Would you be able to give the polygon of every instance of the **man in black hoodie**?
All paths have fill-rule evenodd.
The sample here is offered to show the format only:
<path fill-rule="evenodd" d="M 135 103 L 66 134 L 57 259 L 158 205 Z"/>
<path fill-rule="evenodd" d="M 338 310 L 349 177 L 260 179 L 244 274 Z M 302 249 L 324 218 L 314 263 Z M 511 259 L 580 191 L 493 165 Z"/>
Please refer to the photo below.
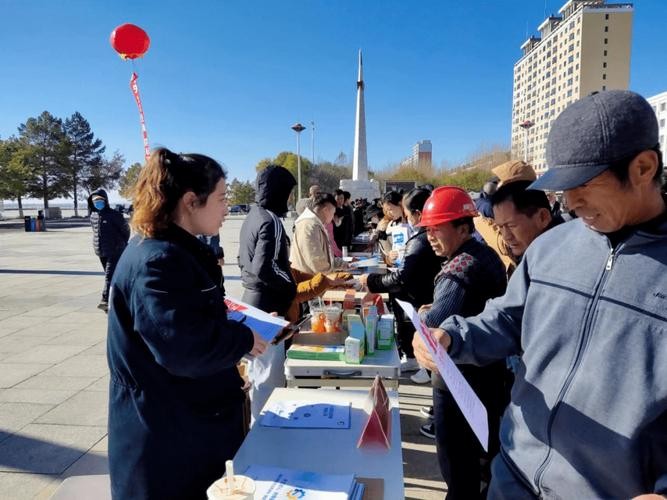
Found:
<path fill-rule="evenodd" d="M 256 185 L 256 205 L 252 206 L 241 228 L 238 262 L 241 272 L 242 283 L 244 288 L 243 301 L 267 312 L 274 312 L 281 316 L 285 316 L 296 294 L 296 284 L 291 274 L 289 258 L 289 240 L 279 217 L 284 217 L 287 211 L 287 201 L 296 181 L 290 172 L 282 166 L 270 165 L 258 174 Z M 252 385 L 250 394 L 252 415 L 255 421 L 274 388 L 284 386 L 284 345 L 271 346 L 262 357 L 254 359 L 250 364 L 249 375 Z"/>
<path fill-rule="evenodd" d="M 99 258 L 105 273 L 105 281 L 101 300 L 97 307 L 106 312 L 108 311 L 108 299 L 110 283 L 117 263 L 127 244 L 130 234 L 129 226 L 121 213 L 110 208 L 107 194 L 105 190 L 99 188 L 88 197 L 88 206 L 93 234 L 93 245 L 95 253 Z"/>

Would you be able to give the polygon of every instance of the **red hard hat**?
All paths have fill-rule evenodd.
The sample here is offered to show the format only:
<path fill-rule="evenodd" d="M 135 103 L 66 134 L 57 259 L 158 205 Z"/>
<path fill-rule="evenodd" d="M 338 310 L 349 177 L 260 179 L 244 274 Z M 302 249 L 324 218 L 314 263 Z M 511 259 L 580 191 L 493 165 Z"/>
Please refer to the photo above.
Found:
<path fill-rule="evenodd" d="M 443 186 L 435 189 L 427 200 L 422 211 L 421 222 L 417 225 L 421 227 L 433 226 L 448 222 L 465 217 L 474 217 L 478 215 L 474 202 L 468 193 L 464 190 L 460 188 L 451 186 Z"/>

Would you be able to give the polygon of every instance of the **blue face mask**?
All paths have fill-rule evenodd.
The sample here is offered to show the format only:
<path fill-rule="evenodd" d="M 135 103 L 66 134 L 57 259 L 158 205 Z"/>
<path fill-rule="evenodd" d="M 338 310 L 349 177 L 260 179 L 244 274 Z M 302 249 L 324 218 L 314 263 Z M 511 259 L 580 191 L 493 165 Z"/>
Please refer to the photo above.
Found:
<path fill-rule="evenodd" d="M 98 210 L 102 210 L 105 206 L 106 204 L 104 200 L 95 200 L 93 203 L 94 207 Z"/>

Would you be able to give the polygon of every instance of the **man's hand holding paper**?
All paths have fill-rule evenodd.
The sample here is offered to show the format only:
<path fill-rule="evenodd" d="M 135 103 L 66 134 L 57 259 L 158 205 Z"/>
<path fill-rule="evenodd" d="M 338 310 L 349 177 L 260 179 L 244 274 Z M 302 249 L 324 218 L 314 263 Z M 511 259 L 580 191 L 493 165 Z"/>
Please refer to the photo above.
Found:
<path fill-rule="evenodd" d="M 488 451 L 488 440 L 489 436 L 488 415 L 487 410 L 447 353 L 447 349 L 452 341 L 449 336 L 443 329 L 429 329 L 419 317 L 418 313 L 410 303 L 396 299 L 396 303 L 402 308 L 417 330 L 415 337 L 421 339 L 421 344 L 413 343 L 417 360 L 433 370 L 437 370 L 441 375 L 456 403 L 485 451 Z"/>
<path fill-rule="evenodd" d="M 414 349 L 415 357 L 420 365 L 432 371 L 439 371 L 436 364 L 431 355 L 430 351 L 419 334 L 414 335 L 412 344 Z M 451 343 L 451 339 L 447 332 L 438 328 L 429 328 L 429 330 L 437 342 L 447 351 Z"/>

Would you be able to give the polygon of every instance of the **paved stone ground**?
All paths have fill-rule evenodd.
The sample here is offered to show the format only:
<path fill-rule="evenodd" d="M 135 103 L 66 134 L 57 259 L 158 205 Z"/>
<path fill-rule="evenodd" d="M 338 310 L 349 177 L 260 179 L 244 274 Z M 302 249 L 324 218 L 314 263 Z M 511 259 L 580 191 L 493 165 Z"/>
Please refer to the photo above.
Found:
<path fill-rule="evenodd" d="M 75 475 L 108 473 L 106 428 L 108 371 L 106 361 L 106 315 L 97 309 L 103 278 L 100 264 L 92 250 L 89 226 L 62 224 L 42 233 L 25 233 L 10 221 L 0 222 L 0 499 L 48 499 L 64 478 Z M 406 378 L 400 388 L 401 421 L 406 497 L 423 499 L 443 499 L 446 489 L 438 473 L 433 442 L 419 435 L 418 428 L 423 422 L 418 409 L 430 402 L 430 387 L 415 386 Z M 227 257 L 225 268 L 227 294 L 240 297 L 241 287 L 236 259 L 242 217 L 230 217 L 220 233 Z"/>

